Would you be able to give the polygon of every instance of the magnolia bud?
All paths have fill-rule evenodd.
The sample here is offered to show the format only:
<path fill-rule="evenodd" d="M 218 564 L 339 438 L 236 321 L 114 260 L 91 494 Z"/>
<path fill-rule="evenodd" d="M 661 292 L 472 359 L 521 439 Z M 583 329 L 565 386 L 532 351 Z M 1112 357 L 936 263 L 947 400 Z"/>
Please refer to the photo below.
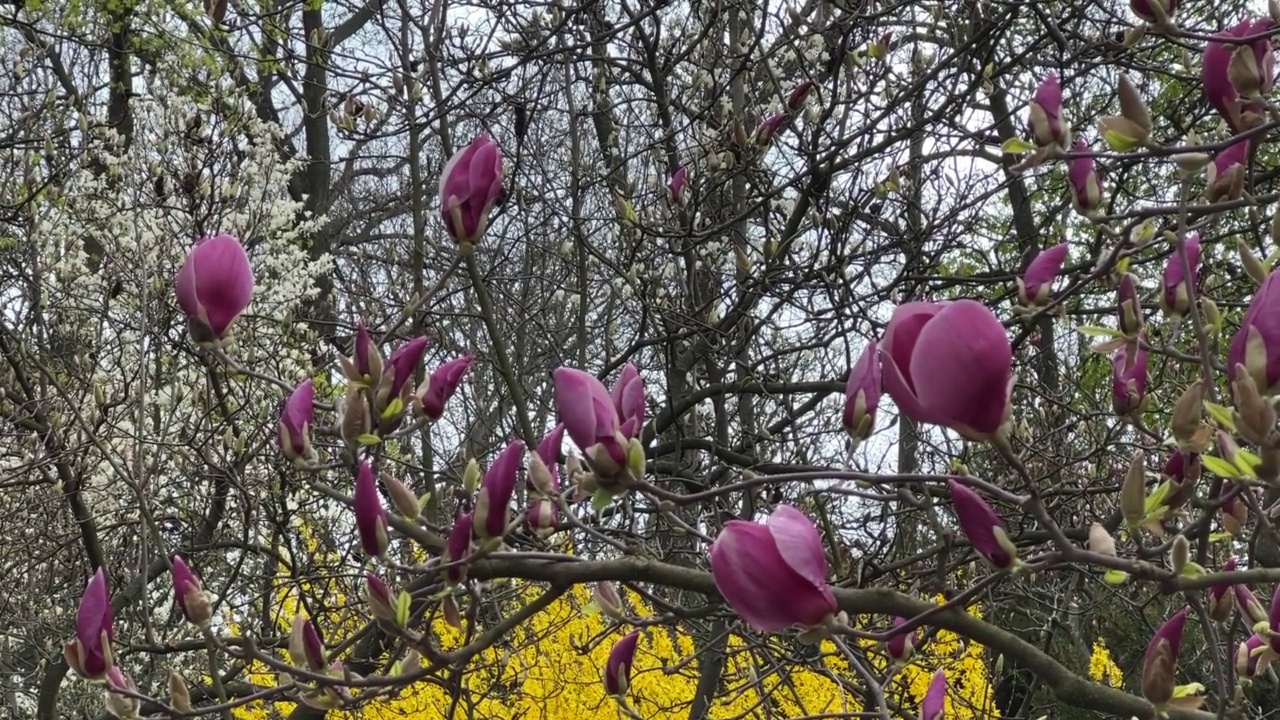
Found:
<path fill-rule="evenodd" d="M 462 622 L 459 608 L 452 594 L 446 595 L 442 603 L 442 615 L 448 625 L 457 629 L 462 629 Z"/>
<path fill-rule="evenodd" d="M 1117 553 L 1114 539 L 1101 524 L 1095 522 L 1090 527 L 1088 535 L 1088 546 L 1090 551 L 1104 555 L 1115 557 Z"/>
<path fill-rule="evenodd" d="M 474 492 L 479 485 L 482 475 L 478 462 L 475 458 L 471 458 L 468 462 L 465 468 L 463 479 L 463 487 L 469 493 Z"/>
<path fill-rule="evenodd" d="M 1201 418 L 1203 411 L 1203 380 L 1197 380 L 1182 393 L 1174 407 L 1171 416 L 1171 425 L 1173 436 L 1184 451 L 1199 452 L 1203 450 L 1203 440 L 1198 438 L 1202 427 Z"/>
<path fill-rule="evenodd" d="M 1247 440 L 1261 446 L 1269 446 L 1277 421 L 1277 411 L 1259 392 L 1256 383 L 1243 365 L 1237 365 L 1236 378 L 1232 385 L 1235 408 L 1233 415 L 1241 435 Z"/>
<path fill-rule="evenodd" d="M 1137 449 L 1132 456 L 1121 491 L 1121 509 L 1125 520 L 1131 529 L 1136 527 L 1142 522 L 1146 512 L 1145 506 L 1146 500 L 1145 475 L 1146 458 L 1142 449 Z"/>
<path fill-rule="evenodd" d="M 406 485 L 388 473 L 383 473 L 381 479 L 389 497 L 397 511 L 407 519 L 411 521 L 417 519 L 421 510 L 418 498 L 412 490 Z"/>
<path fill-rule="evenodd" d="M 607 581 L 596 582 L 593 592 L 593 600 L 603 614 L 616 620 L 623 620 L 623 614 L 621 598 L 613 584 Z"/>
<path fill-rule="evenodd" d="M 172 707 L 180 712 L 191 712 L 192 708 L 190 692 L 184 679 L 174 669 L 169 669 L 168 674 L 168 681 L 169 703 Z"/>
<path fill-rule="evenodd" d="M 1178 535 L 1172 542 L 1169 555 L 1171 568 L 1175 574 L 1181 574 L 1186 567 L 1190 559 L 1190 545 L 1185 535 Z"/>
<path fill-rule="evenodd" d="M 421 657 L 418 651 L 410 648 L 406 653 L 404 658 L 400 661 L 399 666 L 401 675 L 409 674 L 417 671 L 421 669 Z"/>
<path fill-rule="evenodd" d="M 1266 268 L 1249 246 L 1242 240 L 1237 239 L 1237 247 L 1242 266 L 1251 278 L 1260 284 L 1265 281 L 1269 273 Z M 1280 216 L 1279 211 L 1276 216 Z"/>

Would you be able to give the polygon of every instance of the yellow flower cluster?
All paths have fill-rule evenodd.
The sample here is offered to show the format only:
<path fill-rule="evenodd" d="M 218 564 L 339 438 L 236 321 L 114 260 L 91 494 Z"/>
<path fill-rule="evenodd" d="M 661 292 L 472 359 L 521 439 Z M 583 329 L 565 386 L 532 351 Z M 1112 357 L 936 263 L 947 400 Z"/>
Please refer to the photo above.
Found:
<path fill-rule="evenodd" d="M 467 716 L 496 720 L 616 720 L 621 715 L 614 699 L 606 696 L 601 677 L 611 647 L 625 632 L 615 628 L 592 606 L 589 589 L 578 586 L 473 659 L 461 679 L 461 692 L 452 693 L 448 682 L 420 682 L 392 697 L 378 697 L 354 712 L 329 714 L 347 720 L 390 720 L 394 718 Z M 738 636 L 730 636 L 722 682 L 708 716 L 719 719 L 799 717 L 861 710 L 861 681 L 835 645 L 803 646 L 788 636 L 770 636 L 770 654 L 754 653 Z M 885 689 L 889 703 L 916 711 L 935 669 L 946 667 L 950 686 L 947 718 L 997 718 L 982 648 L 943 631 L 916 656 L 916 662 L 897 671 Z M 631 676 L 629 700 L 639 716 L 649 720 L 686 718 L 699 676 L 694 638 L 666 627 L 653 626 L 643 630 Z M 358 605 L 318 619 L 331 644 L 359 628 L 363 622 Z M 288 715 L 291 703 L 247 705 L 234 711 L 237 720 L 271 720 Z M 440 620 L 431 628 L 437 642 L 446 652 L 461 646 L 465 635 Z M 860 646 L 873 666 L 883 671 L 888 661 L 881 648 L 868 641 Z M 288 614 L 296 605 L 283 583 L 280 593 L 282 631 L 287 631 Z M 530 602 L 543 592 L 538 586 L 517 587 L 517 604 Z M 260 667 L 250 680 L 266 687 L 275 683 L 275 676 Z M 633 594 L 630 606 L 642 617 L 648 610 Z M 327 587 L 327 600 L 341 594 Z"/>

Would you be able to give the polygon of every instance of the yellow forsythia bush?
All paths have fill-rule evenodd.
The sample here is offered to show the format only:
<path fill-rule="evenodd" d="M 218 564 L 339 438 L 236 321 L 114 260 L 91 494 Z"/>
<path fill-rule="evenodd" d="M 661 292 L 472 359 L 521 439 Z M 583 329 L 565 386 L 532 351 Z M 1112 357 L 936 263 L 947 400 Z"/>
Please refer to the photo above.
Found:
<path fill-rule="evenodd" d="M 491 647 L 472 660 L 462 681 L 465 688 L 455 709 L 456 716 L 500 720 L 615 720 L 621 716 L 613 699 L 605 696 L 601 675 L 612 645 L 625 634 L 621 629 L 608 630 L 608 620 L 592 610 L 589 589 L 579 586 L 507 636 L 500 646 Z M 829 641 L 821 644 L 821 661 L 808 664 L 773 664 L 750 652 L 740 637 L 730 637 L 721 688 L 710 712 L 711 718 L 785 718 L 860 710 L 860 698 L 842 687 L 839 680 L 862 686 L 845 659 Z M 917 655 L 915 663 L 898 672 L 886 690 L 889 700 L 915 711 L 936 667 L 946 667 L 951 688 L 947 718 L 997 718 L 981 646 L 971 643 L 962 645 L 953 634 L 941 632 Z M 630 697 L 634 708 L 647 720 L 685 718 L 695 691 L 698 672 L 693 639 L 663 626 L 644 630 L 632 669 Z M 380 720 L 447 717 L 454 701 L 445 686 L 421 681 L 393 698 L 376 700 L 356 711 L 329 715 L 347 720 Z M 318 619 L 332 643 L 359 628 L 364 621 L 358 606 Z M 237 720 L 270 720 L 286 717 L 293 704 L 281 702 L 267 706 L 260 702 L 235 710 Z M 432 631 L 445 652 L 459 647 L 463 634 L 439 620 Z M 767 640 L 779 651 L 774 657 L 794 656 L 802 651 L 792 637 L 772 636 Z M 295 602 L 281 590 L 281 631 L 286 633 Z M 260 667 L 250 680 L 266 687 L 275 683 L 275 675 Z M 523 603 L 538 597 L 542 589 L 529 585 L 520 589 Z M 884 667 L 883 651 L 867 642 L 873 664 Z M 632 594 L 630 606 L 644 617 L 649 610 Z"/>

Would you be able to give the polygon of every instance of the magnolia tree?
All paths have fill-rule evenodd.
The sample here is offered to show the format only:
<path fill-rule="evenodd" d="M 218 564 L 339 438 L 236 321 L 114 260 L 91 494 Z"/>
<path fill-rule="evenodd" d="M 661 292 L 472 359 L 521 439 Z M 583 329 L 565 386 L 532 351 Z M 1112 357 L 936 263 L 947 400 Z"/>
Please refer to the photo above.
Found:
<path fill-rule="evenodd" d="M 421 687 L 440 688 L 447 717 L 522 693 L 512 655 L 550 653 L 546 610 L 564 601 L 608 619 L 566 651 L 603 658 L 590 672 L 606 717 L 1093 717 L 1248 718 L 1272 711 L 1280 649 L 1280 429 L 1280 282 L 1272 271 L 1280 239 L 1275 182 L 1272 36 L 1280 8 L 1179 7 L 1177 3 L 915 6 L 721 2 L 447 6 L 401 1 L 5 6 L 1 102 L 11 118 L 0 203 L 0 486 L 9 520 L 0 530 L 0 688 L 14 717 L 319 717 L 368 712 Z M 675 698 L 636 678 L 639 668 L 696 678 Z M 959 662 L 978 656 L 983 691 Z M 795 687 L 825 677 L 818 701 Z"/>

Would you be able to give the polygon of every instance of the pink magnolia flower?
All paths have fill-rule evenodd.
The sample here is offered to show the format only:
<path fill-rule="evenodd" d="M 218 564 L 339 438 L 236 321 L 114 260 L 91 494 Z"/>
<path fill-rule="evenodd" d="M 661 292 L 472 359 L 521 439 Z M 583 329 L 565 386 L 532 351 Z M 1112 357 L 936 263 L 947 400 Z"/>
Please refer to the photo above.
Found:
<path fill-rule="evenodd" d="M 1220 507 L 1222 528 L 1234 537 L 1239 537 L 1248 523 L 1249 511 L 1247 503 L 1243 501 L 1239 494 L 1231 494 L 1234 490 L 1231 483 L 1223 483 L 1221 491 L 1222 501 Z"/>
<path fill-rule="evenodd" d="M 1159 628 L 1151 640 L 1143 656 L 1141 686 L 1143 696 L 1159 709 L 1173 698 L 1175 686 L 1175 672 L 1181 642 L 1188 612 L 1184 609 L 1176 613 Z"/>
<path fill-rule="evenodd" d="M 1103 201 L 1103 185 L 1096 168 L 1094 157 L 1077 157 L 1070 161 L 1068 167 L 1068 179 L 1072 189 L 1072 199 L 1076 210 L 1085 215 L 1095 212 L 1101 208 Z M 1083 139 L 1078 139 L 1073 147 L 1073 152 L 1078 153 L 1088 152 L 1090 148 Z"/>
<path fill-rule="evenodd" d="M 1206 191 L 1206 199 L 1210 202 L 1239 199 L 1243 193 L 1249 154 L 1250 142 L 1241 139 L 1217 153 L 1206 169 L 1207 184 Z"/>
<path fill-rule="evenodd" d="M 311 620 L 300 614 L 296 614 L 294 618 L 290 635 L 288 648 L 290 656 L 295 667 L 307 668 L 315 672 L 323 672 L 328 664 L 325 648 L 317 630 Z"/>
<path fill-rule="evenodd" d="M 802 108 L 814 85 L 813 81 L 808 80 L 800 82 L 790 93 L 787 102 L 787 107 L 789 111 L 794 112 L 798 111 Z"/>
<path fill-rule="evenodd" d="M 393 625 L 397 624 L 396 600 L 393 596 L 389 587 L 384 580 L 370 570 L 365 572 L 365 599 L 372 615 L 377 619 Z"/>
<path fill-rule="evenodd" d="M 1060 272 L 1069 250 L 1068 243 L 1064 242 L 1043 250 L 1031 261 L 1022 277 L 1017 279 L 1019 299 L 1022 304 L 1029 307 L 1043 306 L 1048 302 L 1054 281 Z"/>
<path fill-rule="evenodd" d="M 559 482 L 558 465 L 565 427 L 560 423 L 540 441 L 534 453 L 530 455 L 527 471 L 527 485 L 529 490 L 547 496 L 553 495 L 559 491 Z"/>
<path fill-rule="evenodd" d="M 415 407 L 419 415 L 433 422 L 437 421 L 442 417 L 446 405 L 456 392 L 474 359 L 470 356 L 463 356 L 448 362 L 433 371 L 420 386 L 415 394 Z"/>
<path fill-rule="evenodd" d="M 465 560 L 470 553 L 473 530 L 473 514 L 460 512 L 455 518 L 455 522 L 446 540 L 446 545 L 441 560 L 442 564 L 456 563 Z M 450 583 L 455 584 L 461 583 L 466 577 L 466 564 L 459 564 L 445 569 L 446 577 Z"/>
<path fill-rule="evenodd" d="M 1266 672 L 1269 666 L 1277 657 L 1277 653 L 1273 650 L 1265 637 L 1260 634 L 1256 633 L 1240 644 L 1236 654 L 1236 669 L 1239 676 L 1245 678 L 1256 678 Z"/>
<path fill-rule="evenodd" d="M 228 234 L 202 238 L 187 256 L 175 279 L 175 291 L 180 308 L 187 317 L 189 331 L 193 340 L 201 345 L 213 345 L 227 336 L 234 320 L 247 308 L 254 290 L 254 277 L 246 252 L 238 239 Z"/>
<path fill-rule="evenodd" d="M 1252 126 L 1252 118 L 1261 118 L 1265 112 L 1264 106 L 1250 95 L 1269 93 L 1274 85 L 1274 58 L 1269 39 L 1261 38 L 1248 44 L 1228 43 L 1223 41 L 1263 35 L 1271 29 L 1270 19 L 1243 20 L 1233 27 L 1215 36 L 1215 40 L 1208 42 L 1203 52 L 1201 78 L 1209 102 L 1224 119 L 1234 133 L 1240 133 Z M 1239 58 L 1233 57 L 1238 53 L 1243 55 Z M 1232 71 L 1233 61 L 1237 69 Z M 1238 82 L 1246 87 L 1237 87 Z"/>
<path fill-rule="evenodd" d="M 379 404 L 383 409 L 395 398 L 400 398 L 408 405 L 410 384 L 423 358 L 429 338 L 422 336 L 401 345 L 391 355 L 379 387 L 378 398 Z"/>
<path fill-rule="evenodd" d="M 994 568 L 1002 570 L 1011 569 L 1017 562 L 1016 548 L 1008 537 L 1004 524 L 992 507 L 975 492 L 952 478 L 948 483 L 957 519 L 961 529 L 975 550 L 987 560 Z"/>
<path fill-rule="evenodd" d="M 972 299 L 952 302 L 910 302 L 899 306 L 894 312 L 880 348 L 881 365 L 884 387 L 903 414 L 916 421 L 942 425 L 974 440 L 989 439 L 1000 431 L 1009 412 L 1012 381 L 1012 349 L 1004 328 L 990 310 Z"/>
<path fill-rule="evenodd" d="M 945 670 L 939 669 L 933 676 L 925 695 L 922 699 L 920 713 L 920 720 L 942 720 L 945 713 L 945 701 L 947 690 L 947 682 Z"/>
<path fill-rule="evenodd" d="M 886 643 L 886 651 L 893 662 L 904 665 L 910 661 L 920 640 L 919 635 L 917 631 L 897 633 L 891 636 Z M 907 623 L 908 619 L 900 616 L 894 618 L 892 626 L 896 629 Z"/>
<path fill-rule="evenodd" d="M 1069 141 L 1069 127 L 1062 116 L 1062 89 L 1056 73 L 1049 73 L 1038 87 L 1031 103 L 1028 120 L 1028 128 L 1037 146 L 1042 148 L 1052 146 L 1065 148 Z"/>
<path fill-rule="evenodd" d="M 1184 244 L 1187 264 L 1190 268 L 1189 276 L 1184 266 L 1181 253 L 1176 250 L 1170 255 L 1164 270 L 1162 280 L 1161 307 L 1167 314 L 1177 317 L 1184 315 L 1190 310 L 1190 289 L 1195 286 L 1198 280 L 1198 272 L 1200 257 L 1200 237 L 1198 233 L 1190 232 L 1185 239 Z"/>
<path fill-rule="evenodd" d="M 209 623 L 212 617 L 212 609 L 208 595 L 203 591 L 201 581 L 190 569 L 181 556 L 174 555 L 172 559 L 172 568 L 171 572 L 175 594 L 175 602 L 187 621 L 197 626 L 203 626 Z"/>
<path fill-rule="evenodd" d="M 611 396 L 621 422 L 620 431 L 627 439 L 639 437 L 645 420 L 646 408 L 646 400 L 644 383 L 635 365 L 629 362 L 623 368 L 616 383 L 611 392 Z"/>
<path fill-rule="evenodd" d="M 389 545 L 389 537 L 387 529 L 387 514 L 377 487 L 375 474 L 371 462 L 364 458 L 358 469 L 355 482 L 355 491 L 353 504 L 358 534 L 361 546 L 365 553 L 372 557 L 381 557 L 386 551 Z"/>
<path fill-rule="evenodd" d="M 1236 605 L 1247 626 L 1254 627 L 1264 623 L 1270 626 L 1270 620 L 1268 610 L 1262 606 L 1254 593 L 1245 584 L 1235 584 L 1233 588 Z"/>
<path fill-rule="evenodd" d="M 357 335 L 353 343 L 352 358 L 347 358 L 339 354 L 339 362 L 347 378 L 353 382 L 361 383 L 369 387 L 379 387 L 384 363 L 381 354 L 373 341 L 365 324 L 360 321 L 357 331 Z"/>
<path fill-rule="evenodd" d="M 1129 5 L 1132 12 L 1139 18 L 1149 23 L 1159 23 L 1161 14 L 1168 21 L 1173 21 L 1178 5 L 1178 0 L 1130 0 Z"/>
<path fill-rule="evenodd" d="M 440 180 L 440 197 L 442 214 L 447 232 L 457 244 L 476 244 L 484 235 L 492 208 L 502 194 L 504 177 L 502 152 L 488 135 L 482 134 L 451 157 L 445 167 Z"/>
<path fill-rule="evenodd" d="M 607 694 L 614 696 L 622 696 L 627 693 L 629 686 L 629 679 L 639 638 L 639 631 L 633 631 L 617 643 L 610 652 L 605 669 L 604 683 Z"/>
<path fill-rule="evenodd" d="M 486 472 L 478 493 L 474 512 L 476 520 L 474 530 L 477 538 L 484 540 L 503 537 L 509 520 L 509 507 L 525 452 L 525 443 L 520 440 L 514 440 L 499 455 Z"/>
<path fill-rule="evenodd" d="M 685 188 L 687 183 L 688 171 L 687 166 L 680 166 L 672 175 L 669 185 L 670 197 L 673 203 L 677 205 L 683 204 Z"/>
<path fill-rule="evenodd" d="M 284 405 L 278 423 L 278 444 L 285 458 L 293 462 L 306 461 L 312 454 L 310 427 L 314 414 L 314 396 L 313 381 L 309 378 L 296 387 Z"/>
<path fill-rule="evenodd" d="M 874 341 L 867 344 L 859 358 L 850 370 L 845 391 L 845 401 L 841 419 L 842 427 L 854 441 L 867 439 L 872 434 L 882 386 L 878 343 Z"/>
<path fill-rule="evenodd" d="M 101 679 L 114 665 L 111 644 L 114 640 L 113 617 L 104 568 L 99 567 L 84 589 L 77 613 L 75 627 L 75 639 L 64 646 L 64 655 L 69 667 L 86 679 Z"/>
<path fill-rule="evenodd" d="M 554 533 L 558 518 L 558 509 L 554 501 L 550 498 L 533 496 L 526 512 L 526 522 L 532 532 L 541 538 L 545 538 Z"/>
<path fill-rule="evenodd" d="M 1233 583 L 1226 582 L 1213 585 L 1207 592 L 1207 612 L 1210 618 L 1218 622 L 1224 622 L 1229 619 L 1235 602 L 1233 592 Z M 1235 558 L 1228 558 L 1219 571 L 1225 573 L 1234 572 L 1237 568 Z"/>
<path fill-rule="evenodd" d="M 820 626 L 839 609 L 825 580 L 827 567 L 821 539 L 816 528 L 804 514 L 790 505 L 778 505 L 766 524 L 738 520 L 728 521 L 712 546 L 710 556 L 711 571 L 717 588 L 728 604 L 751 626 L 762 632 L 776 632 L 795 625 L 810 627 Z"/>
<path fill-rule="evenodd" d="M 607 474 L 616 473 L 627 466 L 627 447 L 629 438 L 622 433 L 622 425 L 615 399 L 600 381 L 592 375 L 577 369 L 562 367 L 553 371 L 553 394 L 558 416 L 568 434 L 588 458 L 596 469 Z"/>
<path fill-rule="evenodd" d="M 1147 380 L 1147 351 L 1139 347 L 1131 363 L 1127 348 L 1121 347 L 1114 354 L 1112 359 L 1113 371 L 1112 383 L 1113 409 L 1116 415 L 1123 417 L 1140 410 L 1146 396 Z"/>
<path fill-rule="evenodd" d="M 1186 504 L 1194 496 L 1194 491 L 1202 472 L 1202 464 L 1197 453 L 1184 453 L 1180 450 L 1175 450 L 1170 456 L 1162 470 L 1162 477 L 1168 480 L 1171 486 L 1171 492 L 1166 496 L 1165 503 L 1170 510 L 1175 510 Z"/>
<path fill-rule="evenodd" d="M 1227 363 L 1228 376 L 1232 382 L 1236 381 L 1240 366 L 1254 380 L 1260 392 L 1265 395 L 1280 391 L 1280 273 L 1272 272 L 1263 283 L 1254 296 L 1234 337 L 1229 348 Z"/>
<path fill-rule="evenodd" d="M 1128 338 L 1137 338 L 1141 333 L 1144 322 L 1141 303 L 1138 294 L 1135 276 L 1131 273 L 1125 273 L 1121 278 L 1117 290 L 1118 329 Z"/>
<path fill-rule="evenodd" d="M 788 113 L 777 113 L 764 120 L 757 129 L 754 136 L 754 140 L 755 144 L 762 147 L 770 144 L 777 132 L 790 121 L 791 117 Z"/>

